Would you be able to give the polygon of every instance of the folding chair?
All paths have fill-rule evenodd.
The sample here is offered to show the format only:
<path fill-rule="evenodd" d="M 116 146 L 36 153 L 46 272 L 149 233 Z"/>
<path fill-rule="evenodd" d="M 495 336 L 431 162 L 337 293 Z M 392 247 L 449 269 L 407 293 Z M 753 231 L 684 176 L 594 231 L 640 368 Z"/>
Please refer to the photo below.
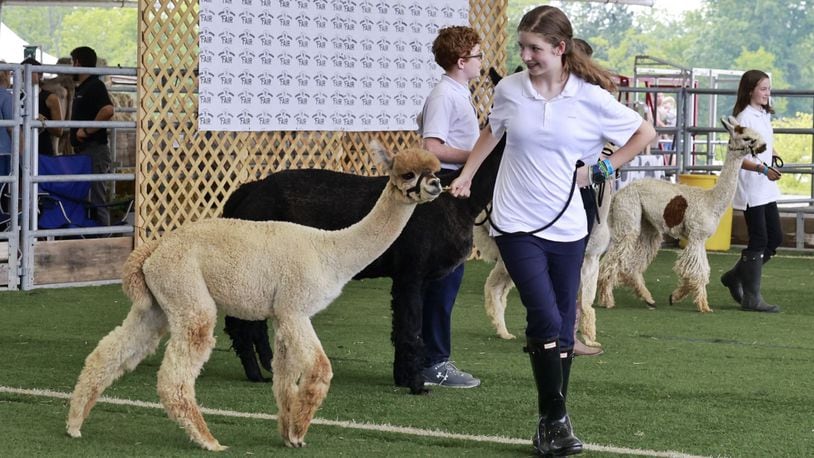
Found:
<path fill-rule="evenodd" d="M 45 229 L 86 227 L 94 227 L 98 225 L 89 215 L 91 204 L 88 200 L 91 182 L 87 181 L 75 182 L 45 182 L 39 184 L 39 207 L 38 228 Z M 91 156 L 83 155 L 50 156 L 42 155 L 38 157 L 39 169 L 39 175 L 58 175 L 91 174 Z"/>

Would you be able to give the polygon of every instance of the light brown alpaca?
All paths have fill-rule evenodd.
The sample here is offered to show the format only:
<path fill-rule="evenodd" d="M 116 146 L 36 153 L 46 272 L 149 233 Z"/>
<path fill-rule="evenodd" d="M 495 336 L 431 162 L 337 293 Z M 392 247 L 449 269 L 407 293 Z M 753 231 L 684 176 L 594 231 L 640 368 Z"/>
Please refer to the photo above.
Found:
<path fill-rule="evenodd" d="M 168 414 L 185 429 L 193 442 L 208 450 L 225 450 L 210 432 L 195 400 L 195 380 L 215 344 L 213 333 L 218 311 L 247 320 L 272 319 L 274 330 L 273 391 L 277 403 L 279 431 L 287 447 L 301 447 L 314 414 L 329 391 L 332 368 L 309 318 L 326 308 L 336 298 L 349 280 L 388 248 L 403 229 L 418 203 L 430 202 L 441 193 L 440 180 L 433 174 L 441 168 L 435 156 L 421 149 L 409 149 L 393 157 L 376 144 L 374 148 L 391 177 L 371 212 L 357 223 L 342 230 L 327 231 L 285 222 L 260 222 L 226 219 L 212 219 L 189 224 L 133 251 L 124 267 L 123 288 L 133 305 L 124 322 L 103 338 L 86 360 L 71 399 L 66 431 L 71 437 L 79 437 L 82 424 L 104 389 L 154 351 L 167 330 L 170 336 L 158 375 L 157 392 Z"/>
<path fill-rule="evenodd" d="M 600 303 L 609 308 L 614 307 L 613 289 L 619 281 L 629 286 L 650 306 L 656 304 L 645 285 L 643 274 L 658 252 L 663 234 L 686 240 L 686 246 L 679 255 L 673 269 L 680 279 L 679 286 L 670 294 L 669 303 L 680 301 L 692 292 L 699 312 L 711 312 L 706 292 L 710 271 L 704 243 L 715 231 L 721 216 L 732 202 L 742 161 L 749 154 L 757 154 L 765 149 L 765 143 L 756 131 L 737 125 L 737 120 L 732 116 L 720 119 L 730 135 L 725 161 L 715 187 L 707 189 L 672 183 L 656 179 L 637 180 L 616 193 L 611 206 L 610 225 L 612 237 L 611 247 L 601 261 L 598 284 Z"/>
<path fill-rule="evenodd" d="M 596 341 L 596 324 L 595 311 L 592 306 L 596 293 L 597 277 L 600 257 L 608 247 L 610 236 L 608 217 L 613 190 L 613 185 L 605 186 L 598 203 L 598 212 L 599 220 L 594 223 L 586 248 L 581 271 L 580 290 L 577 301 L 579 312 L 579 330 L 582 335 L 584 343 L 589 346 L 600 347 L 600 343 Z M 516 337 L 508 331 L 505 322 L 505 312 L 507 305 L 507 297 L 514 285 L 507 271 L 494 241 L 489 235 L 488 224 L 473 227 L 473 236 L 475 244 L 480 252 L 481 259 L 495 263 L 484 285 L 484 308 L 499 337 L 506 339 L 513 339 Z M 602 152 L 603 158 L 608 158 L 616 148 L 606 145 Z M 477 218 L 482 222 L 485 218 L 485 212 Z"/>

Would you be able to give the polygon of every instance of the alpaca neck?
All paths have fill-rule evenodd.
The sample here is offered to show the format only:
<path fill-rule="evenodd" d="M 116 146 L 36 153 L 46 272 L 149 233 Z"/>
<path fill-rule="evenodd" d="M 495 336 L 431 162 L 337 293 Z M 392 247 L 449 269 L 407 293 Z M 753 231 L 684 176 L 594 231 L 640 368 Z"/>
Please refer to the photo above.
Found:
<path fill-rule="evenodd" d="M 710 191 L 712 198 L 712 214 L 717 217 L 723 214 L 726 209 L 731 205 L 736 190 L 739 173 L 743 159 L 739 153 L 728 151 L 721 173 L 716 184 Z"/>
<path fill-rule="evenodd" d="M 397 238 L 403 230 L 416 207 L 416 203 L 408 203 L 401 200 L 400 191 L 389 181 L 372 210 L 360 221 L 342 230 L 326 232 L 326 242 L 322 248 L 322 255 L 326 258 L 326 265 L 330 265 L 335 271 L 337 276 L 349 278 L 358 273 L 383 253 Z"/>

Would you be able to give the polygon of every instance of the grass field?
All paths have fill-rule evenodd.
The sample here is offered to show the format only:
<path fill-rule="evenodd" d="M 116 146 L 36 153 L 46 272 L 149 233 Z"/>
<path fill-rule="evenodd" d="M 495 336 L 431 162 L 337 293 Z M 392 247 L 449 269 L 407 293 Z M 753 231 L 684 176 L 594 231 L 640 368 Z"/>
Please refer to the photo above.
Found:
<path fill-rule="evenodd" d="M 814 344 L 811 339 L 814 326 L 814 258 L 801 256 L 778 257 L 767 266 L 764 277 L 764 297 L 782 307 L 780 315 L 739 312 L 716 278 L 736 261 L 735 253 L 709 253 L 713 276 L 708 289 L 713 314 L 700 315 L 689 300 L 669 307 L 665 300 L 677 281 L 670 269 L 676 253 L 664 249 L 646 275 L 648 285 L 659 303 L 652 312 L 625 290 L 617 291 L 617 308 L 597 310 L 598 337 L 607 350 L 603 356 L 575 360 L 568 402 L 577 435 L 588 444 L 585 456 L 662 456 L 793 457 L 814 456 Z M 220 324 L 216 333 L 219 342 L 197 383 L 197 398 L 204 407 L 226 411 L 205 415 L 211 429 L 230 455 L 291 456 L 531 456 L 530 438 L 536 422 L 536 395 L 522 342 L 497 339 L 482 309 L 482 285 L 491 266 L 477 260 L 469 262 L 453 320 L 453 356 L 459 366 L 483 379 L 482 387 L 469 390 L 434 389 L 429 396 L 412 396 L 392 386 L 392 347 L 390 343 L 389 280 L 350 282 L 341 298 L 313 321 L 336 373 L 332 387 L 307 437 L 309 446 L 302 450 L 285 449 L 276 431 L 274 400 L 270 385 L 247 383 Z M 67 400 L 83 361 L 101 337 L 121 322 L 130 305 L 117 286 L 0 292 L 0 440 L 2 456 L 161 456 L 204 455 L 156 404 L 155 381 L 162 350 L 104 392 L 110 398 L 151 403 L 146 405 L 98 403 L 85 424 L 82 439 L 71 439 L 64 434 Z M 515 291 L 510 297 L 507 321 L 511 332 L 522 336 L 524 313 Z"/>

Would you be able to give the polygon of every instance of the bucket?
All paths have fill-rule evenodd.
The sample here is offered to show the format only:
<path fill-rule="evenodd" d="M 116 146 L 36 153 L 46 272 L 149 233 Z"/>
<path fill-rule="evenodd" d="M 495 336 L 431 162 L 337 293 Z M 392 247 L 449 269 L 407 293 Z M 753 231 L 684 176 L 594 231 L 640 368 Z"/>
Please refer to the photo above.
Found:
<path fill-rule="evenodd" d="M 709 237 L 705 243 L 706 250 L 713 251 L 726 251 L 730 249 L 731 243 L 732 221 L 732 215 L 733 211 L 730 205 L 723 214 L 720 219 L 719 224 L 715 232 Z M 682 184 L 708 189 L 713 188 L 717 182 L 718 176 L 714 175 L 698 174 L 683 174 L 678 176 L 678 182 Z M 683 248 L 687 245 L 685 240 L 680 240 L 679 244 Z"/>

